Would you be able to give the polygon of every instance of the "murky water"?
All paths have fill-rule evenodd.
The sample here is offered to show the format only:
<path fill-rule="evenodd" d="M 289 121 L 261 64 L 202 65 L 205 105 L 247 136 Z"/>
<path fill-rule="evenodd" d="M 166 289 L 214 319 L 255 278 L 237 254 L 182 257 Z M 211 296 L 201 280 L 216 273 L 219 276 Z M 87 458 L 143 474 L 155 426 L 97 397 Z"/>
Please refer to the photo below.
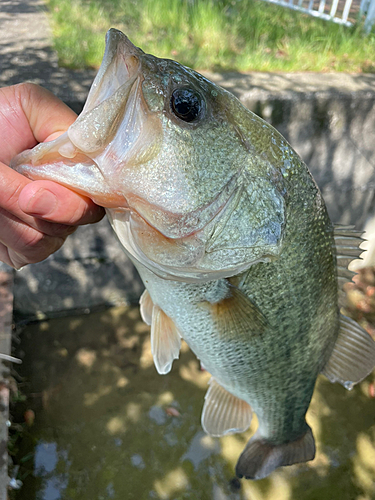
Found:
<path fill-rule="evenodd" d="M 320 377 L 307 418 L 317 440 L 317 456 L 313 462 L 280 469 L 264 480 L 256 481 L 237 480 L 234 476 L 235 462 L 256 426 L 256 418 L 249 432 L 219 439 L 206 436 L 200 427 L 200 416 L 209 375 L 201 370 L 194 356 L 186 346 L 169 375 L 159 376 L 153 365 L 150 349 L 149 330 L 140 320 L 137 307 L 112 309 L 84 316 L 52 320 L 28 326 L 24 333 L 21 348 L 26 354 L 22 371 L 27 380 L 28 406 L 35 411 L 35 423 L 30 429 L 34 455 L 21 466 L 20 474 L 30 471 L 16 500 L 131 500 L 156 499 L 179 500 L 375 500 L 375 399 L 370 398 L 367 380 L 350 392 Z"/>

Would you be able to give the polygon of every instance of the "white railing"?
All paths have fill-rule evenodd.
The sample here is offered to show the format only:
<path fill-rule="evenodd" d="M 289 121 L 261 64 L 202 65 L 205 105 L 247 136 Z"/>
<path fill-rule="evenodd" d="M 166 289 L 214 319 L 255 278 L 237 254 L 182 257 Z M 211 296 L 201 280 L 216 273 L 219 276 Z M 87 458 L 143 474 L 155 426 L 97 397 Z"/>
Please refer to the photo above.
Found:
<path fill-rule="evenodd" d="M 266 0 L 266 1 L 309 14 L 309 15 L 331 21 L 348 26 L 354 25 L 360 17 L 365 17 L 364 28 L 367 33 L 370 31 L 375 21 L 375 0 Z"/>

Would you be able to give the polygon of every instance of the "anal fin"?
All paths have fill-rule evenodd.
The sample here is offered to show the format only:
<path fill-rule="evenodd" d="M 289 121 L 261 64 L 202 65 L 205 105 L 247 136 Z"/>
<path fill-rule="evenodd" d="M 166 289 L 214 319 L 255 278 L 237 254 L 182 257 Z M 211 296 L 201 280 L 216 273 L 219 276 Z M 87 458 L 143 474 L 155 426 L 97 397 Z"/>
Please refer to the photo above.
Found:
<path fill-rule="evenodd" d="M 315 458 L 315 442 L 310 428 L 306 423 L 307 431 L 302 436 L 295 440 L 280 444 L 274 444 L 263 438 L 257 433 L 251 438 L 241 455 L 236 466 L 236 475 L 241 478 L 252 479 L 261 479 L 267 476 L 278 467 L 291 465 L 312 460 Z"/>
<path fill-rule="evenodd" d="M 327 363 L 322 372 L 331 382 L 339 382 L 346 388 L 350 390 L 356 384 L 365 378 L 373 369 L 375 365 L 375 343 L 371 336 L 356 322 L 350 318 L 340 314 L 340 328 L 337 340 L 330 358 Z"/>
<path fill-rule="evenodd" d="M 154 305 L 152 310 L 151 333 L 151 349 L 155 366 L 159 374 L 167 374 L 171 370 L 172 364 L 174 359 L 178 359 L 181 345 L 181 336 L 172 319 L 164 313 L 160 306 Z"/>
<path fill-rule="evenodd" d="M 209 382 L 209 388 L 206 394 L 201 421 L 203 429 L 206 433 L 216 437 L 228 434 L 245 431 L 250 425 L 252 417 L 252 411 L 249 404 L 233 395 L 225 389 L 212 377 Z"/>

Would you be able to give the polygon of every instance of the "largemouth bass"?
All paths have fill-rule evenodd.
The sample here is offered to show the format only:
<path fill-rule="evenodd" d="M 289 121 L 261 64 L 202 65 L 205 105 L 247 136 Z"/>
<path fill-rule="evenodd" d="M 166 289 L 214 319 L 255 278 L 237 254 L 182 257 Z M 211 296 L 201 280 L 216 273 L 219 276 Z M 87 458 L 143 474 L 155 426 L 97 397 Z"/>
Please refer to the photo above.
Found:
<path fill-rule="evenodd" d="M 81 115 L 62 137 L 18 155 L 11 165 L 29 178 L 53 180 L 89 197 L 104 207 L 120 242 L 140 273 L 146 288 L 140 302 L 142 318 L 151 325 L 151 345 L 156 368 L 159 373 L 168 373 L 184 339 L 212 376 L 203 406 L 202 427 L 213 436 L 247 430 L 254 410 L 259 420 L 258 430 L 248 443 L 236 466 L 237 476 L 256 479 L 265 477 L 278 467 L 311 460 L 315 454 L 314 438 L 305 418 L 318 374 L 322 372 L 333 382 L 339 382 L 349 389 L 371 372 L 375 363 L 375 342 L 358 324 L 339 314 L 339 294 L 342 282 L 352 278 L 347 266 L 351 259 L 359 256 L 360 235 L 351 228 L 332 226 L 320 192 L 306 166 L 281 135 L 271 126 L 242 106 L 235 97 L 194 71 L 174 61 L 157 58 L 134 46 L 120 31 L 108 31 L 104 58 Z"/>

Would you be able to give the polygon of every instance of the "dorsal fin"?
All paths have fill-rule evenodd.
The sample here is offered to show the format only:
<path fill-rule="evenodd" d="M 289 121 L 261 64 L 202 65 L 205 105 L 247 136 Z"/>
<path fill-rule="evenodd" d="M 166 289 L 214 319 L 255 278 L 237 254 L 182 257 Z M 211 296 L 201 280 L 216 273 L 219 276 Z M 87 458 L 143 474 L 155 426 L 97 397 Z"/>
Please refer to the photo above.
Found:
<path fill-rule="evenodd" d="M 140 312 L 142 319 L 147 325 L 151 325 L 152 317 L 153 303 L 148 291 L 145 289 L 141 296 L 139 301 L 140 307 Z"/>
<path fill-rule="evenodd" d="M 349 264 L 354 260 L 360 258 L 360 255 L 365 251 L 360 248 L 361 243 L 366 240 L 362 237 L 363 231 L 356 231 L 353 226 L 335 225 L 334 230 L 334 237 L 336 249 L 337 265 L 337 278 L 338 284 L 339 306 L 343 306 L 343 298 L 345 294 L 343 287 L 346 283 L 351 281 L 353 277 L 356 273 L 348 269 Z"/>
<path fill-rule="evenodd" d="M 250 425 L 252 417 L 252 411 L 249 404 L 233 395 L 225 389 L 212 377 L 209 382 L 209 388 L 205 396 L 205 400 L 201 420 L 202 426 L 205 432 L 213 436 L 219 436 L 239 432 L 244 432 Z"/>
<path fill-rule="evenodd" d="M 340 314 L 340 328 L 336 343 L 332 352 L 331 356 L 322 372 L 331 382 L 339 382 L 346 388 L 350 390 L 356 384 L 365 378 L 373 369 L 375 365 L 375 343 L 371 336 L 356 322 L 350 318 Z"/>
<path fill-rule="evenodd" d="M 172 364 L 174 359 L 178 359 L 181 345 L 181 336 L 172 319 L 164 313 L 160 307 L 154 304 L 152 313 L 151 332 L 151 350 L 153 357 L 155 366 L 159 374 L 167 374 L 171 370 Z"/>

